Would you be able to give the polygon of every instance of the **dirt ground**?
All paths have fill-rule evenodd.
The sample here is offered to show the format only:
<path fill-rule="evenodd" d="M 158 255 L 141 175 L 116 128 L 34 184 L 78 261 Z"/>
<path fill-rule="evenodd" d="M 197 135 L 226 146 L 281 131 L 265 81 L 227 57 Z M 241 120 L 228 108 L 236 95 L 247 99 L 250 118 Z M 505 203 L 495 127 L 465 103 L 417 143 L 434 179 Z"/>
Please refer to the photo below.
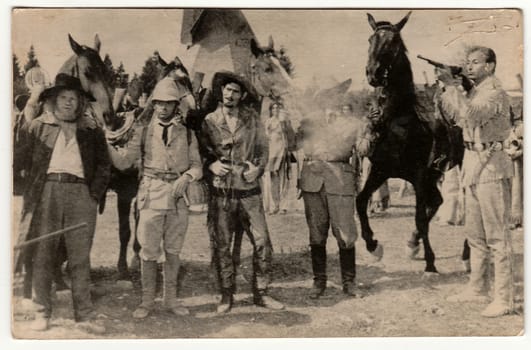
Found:
<path fill-rule="evenodd" d="M 218 301 L 209 265 L 209 250 L 205 215 L 191 216 L 189 229 L 182 253 L 183 264 L 180 274 L 179 298 L 191 311 L 191 316 L 175 317 L 159 308 L 145 320 L 132 319 L 132 312 L 140 302 L 140 291 L 136 283 L 117 281 L 116 265 L 119 245 L 115 195 L 109 194 L 106 211 L 99 219 L 92 254 L 93 280 L 101 295 L 94 300 L 95 307 L 107 330 L 104 335 L 94 335 L 77 328 L 73 320 L 72 303 L 69 291 L 57 293 L 50 330 L 43 332 L 32 332 L 28 327 L 31 317 L 18 309 L 20 277 L 15 280 L 15 290 L 12 331 L 14 337 L 56 339 L 71 338 L 196 338 L 327 337 L 466 336 L 516 336 L 523 330 L 523 230 L 512 230 L 514 257 L 517 313 L 494 319 L 485 319 L 479 315 L 485 304 L 455 304 L 445 301 L 446 297 L 461 290 L 468 278 L 461 264 L 460 256 L 463 242 L 464 230 L 461 226 L 438 227 L 433 223 L 430 227 L 430 235 L 439 275 L 428 277 L 423 274 L 425 263 L 421 258 L 410 260 L 406 255 L 406 241 L 414 227 L 414 197 L 411 192 L 401 199 L 396 196 L 397 182 L 391 180 L 391 209 L 370 219 L 377 239 L 384 245 L 385 253 L 381 262 L 375 262 L 367 252 L 360 236 L 357 242 L 357 282 L 363 297 L 347 298 L 341 293 L 337 248 L 334 237 L 330 237 L 328 247 L 329 285 L 324 297 L 315 301 L 307 297 L 312 282 L 311 263 L 308 248 L 308 233 L 303 211 L 299 210 L 267 217 L 274 248 L 273 282 L 270 289 L 270 294 L 287 305 L 284 311 L 270 311 L 253 305 L 250 285 L 251 269 L 250 258 L 251 246 L 244 238 L 242 276 L 239 281 L 234 309 L 226 315 L 216 315 L 215 310 Z"/>

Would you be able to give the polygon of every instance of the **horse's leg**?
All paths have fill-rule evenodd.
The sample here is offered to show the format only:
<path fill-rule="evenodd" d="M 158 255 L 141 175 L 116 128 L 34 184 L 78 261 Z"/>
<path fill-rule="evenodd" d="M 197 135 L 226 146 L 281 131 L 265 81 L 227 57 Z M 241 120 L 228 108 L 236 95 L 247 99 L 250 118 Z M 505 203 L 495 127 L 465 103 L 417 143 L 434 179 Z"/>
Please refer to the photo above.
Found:
<path fill-rule="evenodd" d="M 119 224 L 119 232 L 120 248 L 117 266 L 119 275 L 117 279 L 129 279 L 129 273 L 127 263 L 127 253 L 128 245 L 131 235 L 131 230 L 129 222 L 130 208 L 132 198 L 128 194 L 126 189 L 121 188 L 116 190 L 117 198 L 117 204 Z"/>
<path fill-rule="evenodd" d="M 462 256 L 461 258 L 466 272 L 469 273 L 471 272 L 470 257 L 470 247 L 467 239 L 465 239 L 463 245 L 463 249 Z"/>
<path fill-rule="evenodd" d="M 380 260 L 383 255 L 383 247 L 377 243 L 379 242 L 373 239 L 374 234 L 370 226 L 367 211 L 368 203 L 371 196 L 381 185 L 387 178 L 386 176 L 373 171 L 370 171 L 362 190 L 356 197 L 356 208 L 360 221 L 361 230 L 362 237 L 365 241 L 367 250 L 379 260 Z"/>
<path fill-rule="evenodd" d="M 139 255 L 141 248 L 138 238 L 137 232 L 138 232 L 139 215 L 139 211 L 136 199 L 135 199 L 133 210 L 134 224 L 135 222 L 134 231 L 134 236 L 133 249 L 134 255 L 131 261 L 130 270 L 136 273 L 140 272 L 140 257 Z M 138 183 L 136 186 L 136 190 L 138 190 Z"/>
<path fill-rule="evenodd" d="M 436 185 L 433 181 L 426 181 L 426 177 L 419 174 L 419 179 L 414 183 L 416 196 L 416 211 L 415 218 L 417 233 L 415 238 L 417 239 L 422 238 L 426 264 L 425 272 L 432 273 L 437 273 L 437 270 L 434 265 L 435 257 L 429 241 L 429 223 L 430 217 L 429 215 L 433 209 L 428 207 L 434 204 L 433 199 L 430 202 L 430 196 L 438 192 Z"/>
<path fill-rule="evenodd" d="M 436 214 L 440 206 L 443 202 L 442 196 L 437 186 L 437 181 L 441 175 L 437 172 L 433 172 L 430 176 L 431 176 L 428 181 L 429 185 L 423 187 L 427 192 L 426 213 L 428 224 Z M 422 237 L 419 233 L 418 228 L 414 231 L 413 231 L 410 239 L 407 244 L 409 250 L 408 254 L 411 258 L 415 257 L 418 253 L 420 248 L 419 242 Z"/>

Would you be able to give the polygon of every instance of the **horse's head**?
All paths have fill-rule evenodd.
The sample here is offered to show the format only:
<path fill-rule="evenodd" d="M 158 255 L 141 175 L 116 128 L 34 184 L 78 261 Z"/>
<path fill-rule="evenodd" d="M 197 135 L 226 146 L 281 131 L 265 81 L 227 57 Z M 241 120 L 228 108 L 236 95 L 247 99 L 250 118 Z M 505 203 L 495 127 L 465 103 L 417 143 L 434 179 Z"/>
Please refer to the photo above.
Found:
<path fill-rule="evenodd" d="M 105 125 L 112 130 L 119 126 L 112 106 L 112 95 L 106 79 L 107 72 L 99 53 L 101 45 L 98 35 L 95 36 L 94 48 L 78 44 L 69 33 L 68 37 L 71 47 L 75 54 L 66 61 L 60 69 L 58 73 L 65 73 L 79 78 L 84 90 L 91 93 L 95 98 L 94 109 L 96 117 L 102 125 Z"/>
<path fill-rule="evenodd" d="M 181 96 L 178 107 L 180 112 L 183 116 L 186 116 L 189 110 L 196 110 L 197 106 L 193 92 L 192 83 L 188 72 L 182 63 L 180 59 L 176 56 L 173 61 L 168 63 L 159 55 L 158 51 L 155 51 L 153 58 L 158 64 L 159 68 L 159 74 L 157 80 L 158 81 L 164 78 L 170 78 L 174 80 L 180 92 Z"/>
<path fill-rule="evenodd" d="M 376 22 L 372 15 L 368 14 L 368 21 L 374 32 L 369 39 L 369 53 L 368 62 L 366 68 L 366 74 L 369 84 L 374 87 L 383 86 L 387 85 L 389 76 L 400 54 L 407 52 L 401 37 L 400 32 L 408 20 L 411 13 L 411 10 L 404 18 L 394 25 L 389 22 L 385 21 Z"/>
<path fill-rule="evenodd" d="M 292 73 L 293 67 L 289 59 L 285 54 L 284 50 L 275 51 L 272 38 L 270 37 L 268 47 L 260 47 L 254 39 L 251 39 L 251 49 L 254 59 L 251 63 L 251 70 L 252 84 L 260 95 L 276 98 L 280 97 L 290 91 L 293 85 L 290 75 Z"/>

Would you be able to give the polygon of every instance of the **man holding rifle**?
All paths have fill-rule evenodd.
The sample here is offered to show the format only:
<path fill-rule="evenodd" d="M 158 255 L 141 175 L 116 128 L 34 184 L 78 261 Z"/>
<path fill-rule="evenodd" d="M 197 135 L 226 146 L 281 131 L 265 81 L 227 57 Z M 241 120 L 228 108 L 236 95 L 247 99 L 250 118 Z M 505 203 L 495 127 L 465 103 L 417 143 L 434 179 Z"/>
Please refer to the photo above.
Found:
<path fill-rule="evenodd" d="M 510 200 L 510 179 L 514 175 L 510 157 L 503 150 L 505 141 L 509 135 L 511 128 L 508 96 L 495 76 L 496 56 L 492 49 L 475 45 L 468 50 L 465 68 L 463 72 L 473 83 L 469 91 L 459 89 L 463 84 L 463 77 L 448 69 L 438 69 L 438 79 L 446 86 L 441 97 L 441 104 L 445 112 L 454 116 L 463 130 L 465 149 L 463 164 L 463 183 L 465 187 L 466 232 L 471 248 L 471 272 L 469 284 L 461 293 L 449 297 L 448 301 L 463 302 L 486 302 L 488 298 L 488 282 L 489 252 L 494 260 L 494 289 L 493 300 L 481 314 L 486 317 L 497 317 L 510 313 L 513 308 L 512 254 L 509 228 Z"/>
<path fill-rule="evenodd" d="M 27 187 L 24 192 L 24 200 L 20 235 L 28 240 L 48 235 L 47 239 L 42 240 L 33 247 L 33 275 L 34 301 L 37 306 L 37 311 L 31 329 L 42 332 L 48 328 L 52 310 L 51 290 L 57 252 L 61 237 L 47 234 L 83 223 L 87 223 L 88 229 L 63 234 L 72 280 L 72 294 L 75 319 L 79 326 L 95 333 L 103 333 L 105 328 L 96 322 L 93 308 L 90 297 L 90 252 L 96 224 L 97 207 L 102 204 L 110 176 L 110 160 L 108 155 L 104 133 L 84 111 L 88 101 L 94 101 L 94 97 L 83 90 L 79 79 L 62 73 L 57 75 L 54 86 L 46 89 L 40 94 L 39 101 L 49 101 L 49 108 L 29 124 L 27 131 L 28 137 L 21 153 L 26 155 L 23 166 L 28 175 Z"/>

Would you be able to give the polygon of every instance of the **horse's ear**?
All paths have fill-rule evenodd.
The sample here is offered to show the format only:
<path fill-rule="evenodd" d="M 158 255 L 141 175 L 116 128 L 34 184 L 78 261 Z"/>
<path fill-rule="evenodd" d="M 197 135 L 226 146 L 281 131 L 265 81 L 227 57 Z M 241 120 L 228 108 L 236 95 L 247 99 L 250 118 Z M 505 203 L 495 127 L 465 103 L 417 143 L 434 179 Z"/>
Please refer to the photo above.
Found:
<path fill-rule="evenodd" d="M 407 22 L 409 18 L 410 14 L 411 16 L 412 11 L 409 11 L 407 15 L 394 26 L 396 27 L 398 31 L 402 31 L 401 30 Z"/>
<path fill-rule="evenodd" d="M 268 39 L 268 49 L 272 51 L 274 50 L 274 42 L 272 36 L 270 35 Z"/>
<path fill-rule="evenodd" d="M 175 56 L 174 61 L 174 62 L 176 65 L 177 66 L 184 66 L 182 62 L 178 56 Z"/>
<path fill-rule="evenodd" d="M 75 54 L 79 55 L 81 54 L 83 50 L 82 46 L 77 43 L 72 37 L 69 33 L 68 36 L 70 44 L 71 47 Z"/>
<path fill-rule="evenodd" d="M 258 45 L 254 38 L 252 38 L 250 43 L 251 49 L 252 54 L 257 58 L 259 56 L 263 54 L 263 51 Z"/>
<path fill-rule="evenodd" d="M 155 51 L 153 55 L 154 55 L 154 59 L 163 67 L 166 67 L 168 64 L 160 55 L 158 51 Z"/>
<path fill-rule="evenodd" d="M 101 46 L 101 42 L 99 37 L 98 34 L 96 34 L 94 40 L 94 48 L 99 54 Z"/>
<path fill-rule="evenodd" d="M 370 25 L 373 30 L 376 30 L 377 26 L 376 22 L 373 16 L 369 13 L 367 13 L 368 21 Z"/>

